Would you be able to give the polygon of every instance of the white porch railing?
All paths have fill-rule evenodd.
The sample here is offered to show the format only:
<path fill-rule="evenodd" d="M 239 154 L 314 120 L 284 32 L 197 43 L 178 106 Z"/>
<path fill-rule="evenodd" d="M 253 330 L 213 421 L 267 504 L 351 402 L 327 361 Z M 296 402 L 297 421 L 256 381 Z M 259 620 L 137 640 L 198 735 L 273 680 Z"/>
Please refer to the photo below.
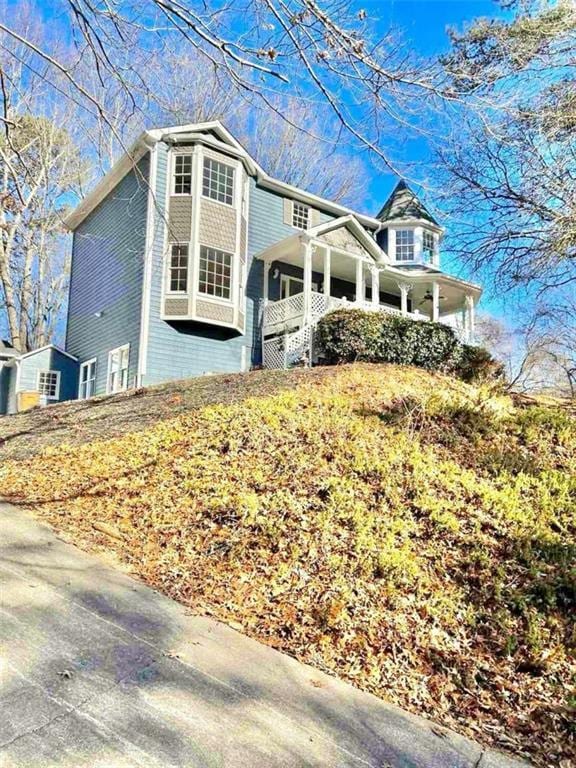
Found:
<path fill-rule="evenodd" d="M 367 301 L 351 301 L 333 297 L 317 292 L 311 292 L 310 299 L 309 321 L 304 325 L 304 294 L 300 293 L 291 297 L 267 304 L 264 308 L 263 317 L 263 338 L 262 345 L 264 368 L 286 368 L 312 358 L 314 329 L 320 318 L 332 310 L 345 307 L 351 309 L 356 308 L 407 317 L 421 321 L 428 321 L 428 317 L 417 312 L 402 313 L 400 309 L 386 305 L 375 305 Z"/>
<path fill-rule="evenodd" d="M 263 317 L 263 330 L 264 336 L 281 333 L 300 328 L 304 322 L 304 294 L 300 293 L 288 298 L 273 302 L 269 302 L 264 308 Z M 417 312 L 408 312 L 403 315 L 402 311 L 398 308 L 383 304 L 375 305 L 368 301 L 349 301 L 345 299 L 328 296 L 323 293 L 312 291 L 310 295 L 310 321 L 313 325 L 319 319 L 330 311 L 340 308 L 358 308 L 370 311 L 377 311 L 427 322 L 428 317 Z"/>

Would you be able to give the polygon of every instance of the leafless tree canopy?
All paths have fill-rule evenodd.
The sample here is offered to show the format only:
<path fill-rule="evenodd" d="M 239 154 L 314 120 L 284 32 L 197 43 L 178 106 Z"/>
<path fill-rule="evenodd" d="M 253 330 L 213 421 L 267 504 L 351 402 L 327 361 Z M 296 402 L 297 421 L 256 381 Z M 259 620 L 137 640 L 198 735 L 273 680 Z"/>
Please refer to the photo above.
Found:
<path fill-rule="evenodd" d="M 453 52 L 443 60 L 445 68 L 457 91 L 467 93 L 466 109 L 458 109 L 458 125 L 438 152 L 445 175 L 444 186 L 450 198 L 446 203 L 459 222 L 457 251 L 476 268 L 488 267 L 502 289 L 524 285 L 541 292 L 576 284 L 576 7 L 571 0 L 561 0 L 556 4 L 514 3 L 518 10 L 512 21 L 478 21 L 463 34 L 452 33 Z"/>
<path fill-rule="evenodd" d="M 333 138 L 340 133 L 371 149 L 389 165 L 394 164 L 383 139 L 400 125 L 407 126 L 413 100 L 435 95 L 439 87 L 436 68 L 414 60 L 391 33 L 378 37 L 378 24 L 364 10 L 345 0 L 327 0 L 321 5 L 313 0 L 245 0 L 241 3 L 212 0 L 122 0 L 102 3 L 91 0 L 70 0 L 54 5 L 65 14 L 74 39 L 70 51 L 54 53 L 45 43 L 5 22 L 0 23 L 0 30 L 34 54 L 34 68 L 44 68 L 46 78 L 97 117 L 110 123 L 111 100 L 122 101 L 124 110 L 137 112 L 144 104 L 162 96 L 149 65 L 178 50 L 202 60 L 204 71 L 209 67 L 225 88 L 283 114 L 285 98 L 302 99 L 322 110 L 327 106 L 334 125 Z"/>
<path fill-rule="evenodd" d="M 63 114 L 55 107 L 53 120 L 33 114 L 41 95 L 34 80 L 23 76 L 21 65 L 13 58 L 11 67 L 5 63 L 0 71 L 0 87 L 3 95 L 0 132 L 0 307 L 5 321 L 3 329 L 14 346 L 21 351 L 27 351 L 50 341 L 66 296 L 68 265 L 68 248 L 64 240 L 62 216 L 71 194 L 78 189 L 82 166 L 78 150 L 68 131 L 61 126 L 65 121 Z"/>

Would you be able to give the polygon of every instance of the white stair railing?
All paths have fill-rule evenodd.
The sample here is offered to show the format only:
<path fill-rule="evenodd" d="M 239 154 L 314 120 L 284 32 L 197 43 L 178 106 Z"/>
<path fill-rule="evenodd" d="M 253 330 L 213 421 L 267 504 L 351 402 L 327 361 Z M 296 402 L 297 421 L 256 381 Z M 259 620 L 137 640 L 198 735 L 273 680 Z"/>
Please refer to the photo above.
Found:
<path fill-rule="evenodd" d="M 264 308 L 263 317 L 263 338 L 262 347 L 264 368 L 286 368 L 312 358 L 314 329 L 320 319 L 329 312 L 341 308 L 357 308 L 385 313 L 420 321 L 428 321 L 428 316 L 415 312 L 402 313 L 400 309 L 386 305 L 375 305 L 368 301 L 353 301 L 337 298 L 313 291 L 310 295 L 309 323 L 302 325 L 304 318 L 304 294 L 301 293 L 291 297 L 267 304 Z M 271 338 L 265 337 L 275 333 L 280 334 L 284 331 L 282 335 L 276 335 Z"/>

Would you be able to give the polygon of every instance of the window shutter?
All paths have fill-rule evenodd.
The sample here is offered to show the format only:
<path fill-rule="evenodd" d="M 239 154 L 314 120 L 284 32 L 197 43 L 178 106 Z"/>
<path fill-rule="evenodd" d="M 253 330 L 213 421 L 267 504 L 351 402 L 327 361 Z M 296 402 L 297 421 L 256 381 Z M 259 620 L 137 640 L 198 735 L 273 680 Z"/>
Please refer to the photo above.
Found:
<path fill-rule="evenodd" d="M 316 209 L 312 208 L 310 208 L 310 227 L 315 227 L 317 226 L 321 223 L 320 218 L 320 211 Z"/>
<path fill-rule="evenodd" d="M 293 207 L 293 203 L 291 199 L 285 198 L 283 200 L 283 218 L 284 224 L 292 226 Z"/>

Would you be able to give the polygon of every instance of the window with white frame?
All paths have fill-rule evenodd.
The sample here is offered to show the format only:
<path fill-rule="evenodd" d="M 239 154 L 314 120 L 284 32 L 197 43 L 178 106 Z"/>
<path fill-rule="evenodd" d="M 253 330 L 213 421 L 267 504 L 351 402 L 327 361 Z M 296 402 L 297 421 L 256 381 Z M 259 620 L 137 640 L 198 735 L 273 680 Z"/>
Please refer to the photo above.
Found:
<path fill-rule="evenodd" d="M 93 396 L 95 392 L 96 370 L 96 358 L 95 358 L 81 364 L 80 368 L 79 399 L 87 399 Z"/>
<path fill-rule="evenodd" d="M 206 197 L 229 205 L 233 205 L 234 183 L 234 168 L 224 163 L 205 157 L 203 163 L 203 179 L 202 194 Z"/>
<path fill-rule="evenodd" d="M 187 292 L 188 284 L 189 248 L 188 244 L 172 244 L 171 248 L 169 272 L 169 291 L 173 293 L 183 293 Z"/>
<path fill-rule="evenodd" d="M 201 245 L 200 250 L 199 275 L 198 289 L 200 293 L 220 298 L 226 299 L 230 299 L 231 291 L 232 254 Z"/>
<path fill-rule="evenodd" d="M 423 230 L 422 248 L 422 252 L 423 260 L 428 262 L 432 262 L 434 257 L 435 244 L 434 241 L 434 234 L 427 230 Z"/>
<path fill-rule="evenodd" d="M 396 261 L 414 261 L 414 230 L 396 230 Z"/>
<path fill-rule="evenodd" d="M 107 393 L 112 393 L 119 392 L 127 389 L 128 383 L 129 349 L 129 344 L 119 347 L 109 352 L 108 361 Z"/>
<path fill-rule="evenodd" d="M 37 388 L 40 395 L 45 397 L 48 399 L 58 399 L 60 386 L 60 372 L 56 371 L 48 370 L 46 371 L 38 371 L 38 383 Z"/>
<path fill-rule="evenodd" d="M 283 299 L 291 297 L 298 294 L 303 293 L 304 280 L 303 279 L 287 275 L 281 275 L 281 293 L 280 298 Z M 316 282 L 312 282 L 312 291 L 318 291 L 318 285 Z"/>
<path fill-rule="evenodd" d="M 295 228 L 302 229 L 308 229 L 310 217 L 310 210 L 309 206 L 293 201 L 292 220 L 292 224 Z"/>
<path fill-rule="evenodd" d="M 187 195 L 191 194 L 192 188 L 192 156 L 190 155 L 176 154 L 174 161 L 174 194 L 179 195 Z"/>

